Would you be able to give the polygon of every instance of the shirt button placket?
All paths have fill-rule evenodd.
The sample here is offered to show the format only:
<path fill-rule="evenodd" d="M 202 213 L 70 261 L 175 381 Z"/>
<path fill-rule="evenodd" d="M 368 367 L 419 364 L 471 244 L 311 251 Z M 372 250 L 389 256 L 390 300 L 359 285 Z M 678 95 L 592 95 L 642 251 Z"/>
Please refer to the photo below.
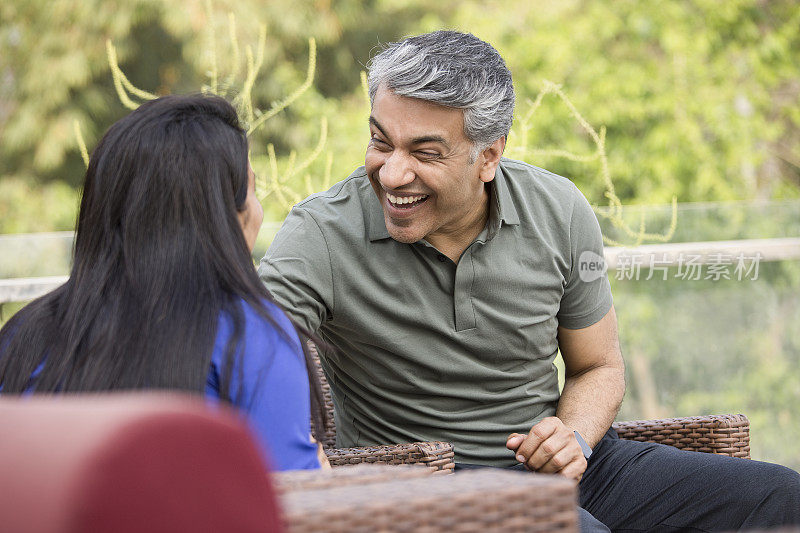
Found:
<path fill-rule="evenodd" d="M 476 327 L 476 322 L 471 292 L 474 274 L 474 266 L 472 262 L 470 247 L 462 255 L 456 268 L 454 290 L 454 308 L 456 324 L 456 331 L 461 331 L 471 329 Z"/>

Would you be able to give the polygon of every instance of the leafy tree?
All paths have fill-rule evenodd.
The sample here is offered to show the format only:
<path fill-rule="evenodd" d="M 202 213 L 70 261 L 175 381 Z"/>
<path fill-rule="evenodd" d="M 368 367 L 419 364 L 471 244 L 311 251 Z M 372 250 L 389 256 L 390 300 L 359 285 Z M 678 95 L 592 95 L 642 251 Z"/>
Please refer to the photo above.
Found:
<path fill-rule="evenodd" d="M 627 203 L 665 203 L 675 194 L 679 201 L 729 200 L 762 197 L 798 197 L 800 182 L 800 117 L 798 71 L 800 60 L 800 5 L 792 1 L 763 2 L 758 0 L 661 2 L 571 0 L 533 3 L 495 2 L 491 10 L 470 4 L 456 11 L 450 20 L 431 20 L 425 30 L 448 23 L 488 39 L 500 49 L 512 69 L 521 103 L 518 115 L 525 115 L 525 98 L 534 98 L 545 79 L 560 84 L 591 124 L 606 126 L 610 172 L 620 197 Z M 540 106 L 531 134 L 531 147 L 555 147 L 589 155 L 595 148 L 562 105 L 556 101 Z M 574 179 L 591 200 L 602 205 L 604 188 L 596 167 L 550 156 L 537 162 Z"/>
<path fill-rule="evenodd" d="M 345 108 L 360 88 L 359 74 L 372 48 L 382 41 L 396 39 L 409 31 L 423 10 L 423 2 L 408 2 L 402 5 L 351 0 L 306 2 L 239 0 L 176 2 L 142 0 L 120 3 L 97 0 L 11 0 L 0 5 L 0 163 L 0 212 L 12 209 L 4 191 L 25 188 L 34 196 L 60 182 L 76 187 L 81 181 L 84 169 L 76 145 L 73 123 L 78 121 L 90 149 L 105 129 L 127 111 L 115 95 L 107 57 L 106 40 L 114 42 L 122 69 L 133 84 L 156 94 L 197 91 L 209 80 L 207 75 L 215 63 L 220 73 L 220 84 L 244 65 L 244 49 L 240 50 L 237 65 L 228 39 L 231 13 L 237 18 L 235 33 L 240 43 L 256 45 L 261 21 L 267 24 L 262 73 L 252 90 L 255 103 L 264 108 L 303 82 L 309 36 L 317 39 L 320 59 L 316 85 L 304 96 L 303 104 L 274 117 L 264 135 L 253 140 L 254 154 L 265 154 L 267 138 L 280 154 L 305 150 L 319 139 L 320 117 L 333 116 L 343 101 Z M 35 216 L 16 218 L 14 223 L 0 216 L 0 232 L 38 230 L 48 223 L 52 229 L 71 229 L 62 217 L 51 218 L 40 212 L 38 223 Z M 342 138 L 338 120 L 331 124 L 331 137 Z M 269 208 L 268 212 L 281 217 L 286 207 Z M 76 193 L 67 203 L 73 214 L 77 204 Z M 337 151 L 344 143 L 351 151 L 350 143 L 337 141 L 330 146 Z M 351 165 L 353 158 L 336 158 Z"/>

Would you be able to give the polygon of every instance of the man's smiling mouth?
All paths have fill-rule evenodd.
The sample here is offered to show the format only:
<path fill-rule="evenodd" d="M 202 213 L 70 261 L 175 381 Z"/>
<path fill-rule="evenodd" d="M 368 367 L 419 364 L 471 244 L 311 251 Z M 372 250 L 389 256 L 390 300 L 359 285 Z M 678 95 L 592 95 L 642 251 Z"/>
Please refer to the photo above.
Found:
<path fill-rule="evenodd" d="M 428 195 L 400 196 L 395 196 L 387 192 L 386 195 L 389 202 L 393 207 L 400 209 L 406 209 L 414 207 L 422 203 L 428 199 Z"/>

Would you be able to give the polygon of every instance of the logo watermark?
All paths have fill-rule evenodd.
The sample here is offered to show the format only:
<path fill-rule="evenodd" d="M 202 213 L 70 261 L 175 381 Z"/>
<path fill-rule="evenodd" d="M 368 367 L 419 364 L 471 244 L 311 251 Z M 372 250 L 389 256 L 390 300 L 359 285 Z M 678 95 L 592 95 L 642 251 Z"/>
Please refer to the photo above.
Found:
<path fill-rule="evenodd" d="M 607 272 L 607 266 L 603 256 L 591 251 L 586 250 L 580 254 L 578 262 L 578 273 L 581 281 L 589 283 L 601 278 L 605 276 Z"/>

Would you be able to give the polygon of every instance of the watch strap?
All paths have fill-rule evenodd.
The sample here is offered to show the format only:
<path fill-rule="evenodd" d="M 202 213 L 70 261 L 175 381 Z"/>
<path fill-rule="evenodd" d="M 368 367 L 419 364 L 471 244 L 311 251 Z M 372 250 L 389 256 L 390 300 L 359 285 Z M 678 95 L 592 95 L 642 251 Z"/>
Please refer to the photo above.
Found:
<path fill-rule="evenodd" d="M 574 431 L 574 434 L 582 450 L 584 457 L 588 460 L 592 454 L 592 449 L 579 433 L 578 431 Z"/>

